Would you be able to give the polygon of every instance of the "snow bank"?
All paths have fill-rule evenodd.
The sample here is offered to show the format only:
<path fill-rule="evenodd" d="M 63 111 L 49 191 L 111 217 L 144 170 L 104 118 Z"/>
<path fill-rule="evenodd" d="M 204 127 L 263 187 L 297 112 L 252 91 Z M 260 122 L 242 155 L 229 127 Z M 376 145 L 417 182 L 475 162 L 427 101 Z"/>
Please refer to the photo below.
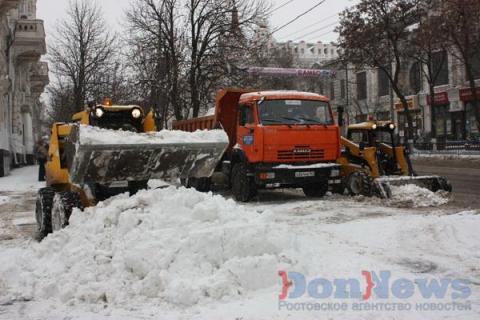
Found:
<path fill-rule="evenodd" d="M 199 130 L 193 133 L 183 131 L 163 130 L 159 132 L 145 133 L 136 133 L 128 131 L 116 130 L 112 130 L 89 126 L 81 125 L 80 128 L 80 142 L 83 144 L 161 144 L 184 143 L 228 143 L 228 137 L 223 130 Z"/>
<path fill-rule="evenodd" d="M 425 188 L 422 188 L 416 185 L 410 184 L 400 186 L 391 186 L 392 197 L 388 202 L 392 205 L 402 207 L 411 207 L 415 208 L 428 207 L 432 207 L 446 204 L 449 201 L 448 196 L 445 192 L 439 191 L 435 193 Z"/>
<path fill-rule="evenodd" d="M 370 312 L 291 311 L 278 308 L 280 289 L 279 270 L 301 272 L 309 279 L 320 277 L 332 280 L 338 278 L 362 279 L 361 270 L 392 270 L 392 279 L 415 279 L 419 276 L 477 279 L 480 259 L 475 253 L 480 251 L 480 216 L 476 211 L 444 216 L 438 211 L 431 215 L 400 209 L 342 199 L 315 201 L 301 201 L 287 200 L 282 203 L 253 203 L 243 206 L 219 196 L 199 193 L 191 189 L 169 187 L 165 189 L 143 191 L 130 198 L 125 195 L 118 196 L 82 213 L 74 211 L 70 227 L 49 236 L 43 243 L 25 243 L 23 248 L 0 247 L 0 306 L 5 306 L 1 316 L 12 319 L 28 316 L 38 319 L 136 319 L 286 319 L 391 319 L 477 319 L 480 294 L 477 287 L 472 287 L 472 310 L 453 314 L 449 311 L 422 314 L 414 311 L 402 313 L 381 310 Z M 328 299 L 315 302 L 353 303 L 357 300 Z M 436 302 L 441 300 L 422 300 L 416 296 L 404 302 Z M 306 295 L 290 302 L 308 302 Z"/>
<path fill-rule="evenodd" d="M 83 212 L 73 212 L 70 227 L 51 235 L 41 243 L 24 250 L 8 249 L 0 255 L 0 288 L 0 301 L 54 298 L 68 304 L 80 302 L 120 305 L 152 301 L 156 303 L 160 301 L 182 306 L 191 306 L 205 300 L 220 300 L 225 297 L 238 296 L 250 291 L 274 286 L 277 282 L 277 271 L 285 267 L 281 257 L 282 248 L 288 245 L 288 232 L 279 228 L 272 229 L 257 212 L 248 211 L 231 200 L 182 188 L 170 187 L 166 189 L 143 191 L 130 199 L 124 194 Z"/>

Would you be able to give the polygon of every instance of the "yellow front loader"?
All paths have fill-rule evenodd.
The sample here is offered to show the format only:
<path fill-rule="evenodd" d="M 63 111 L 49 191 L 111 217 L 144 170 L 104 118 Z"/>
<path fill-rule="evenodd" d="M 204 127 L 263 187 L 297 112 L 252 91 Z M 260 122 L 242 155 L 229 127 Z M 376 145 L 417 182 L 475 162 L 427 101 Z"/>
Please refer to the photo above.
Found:
<path fill-rule="evenodd" d="M 368 196 L 375 195 L 388 199 L 392 194 L 390 186 L 413 184 L 429 189 L 434 192 L 441 190 L 451 192 L 452 188 L 446 177 L 436 176 L 417 176 L 413 168 L 407 151 L 404 146 L 399 146 L 395 144 L 394 134 L 395 126 L 391 121 L 370 121 L 348 126 L 347 136 L 341 138 L 342 154 L 338 161 L 341 166 L 341 171 L 343 183 L 341 193 L 346 187 L 351 195 L 364 195 Z"/>
<path fill-rule="evenodd" d="M 88 130 L 88 126 L 117 130 L 129 131 L 141 134 L 156 131 L 154 112 L 145 113 L 141 107 L 134 105 L 114 105 L 107 99 L 101 104 L 93 104 L 73 116 L 71 123 L 55 123 L 52 127 L 46 167 L 46 187 L 39 190 L 36 203 L 36 217 L 40 239 L 51 232 L 67 226 L 73 208 L 83 209 L 114 195 L 126 192 L 133 194 L 139 190 L 147 188 L 149 179 L 171 179 L 186 177 L 204 178 L 211 175 L 223 155 L 228 143 L 199 142 L 132 144 L 116 141 L 110 144 L 99 144 L 85 143 L 80 139 L 82 130 Z"/>

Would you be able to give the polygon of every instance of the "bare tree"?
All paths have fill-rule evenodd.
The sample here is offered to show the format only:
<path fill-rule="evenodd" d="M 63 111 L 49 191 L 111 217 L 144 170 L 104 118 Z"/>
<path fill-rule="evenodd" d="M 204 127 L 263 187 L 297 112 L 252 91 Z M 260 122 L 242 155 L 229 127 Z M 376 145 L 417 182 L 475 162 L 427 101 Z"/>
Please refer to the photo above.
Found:
<path fill-rule="evenodd" d="M 71 86 L 60 86 L 64 88 L 68 87 L 73 97 L 74 112 L 82 109 L 87 99 L 96 99 L 95 88 L 100 84 L 96 83 L 98 74 L 110 72 L 112 67 L 114 68 L 114 45 L 115 37 L 109 33 L 100 7 L 93 2 L 85 0 L 70 1 L 66 17 L 63 21 L 59 22 L 52 44 L 49 48 L 50 55 L 49 59 L 52 70 L 58 81 L 67 81 Z"/>
<path fill-rule="evenodd" d="M 137 78 L 137 82 L 140 87 L 143 95 L 149 97 L 149 103 L 163 119 L 162 126 L 166 125 L 170 117 L 170 111 L 177 120 L 182 119 L 183 103 L 182 98 L 183 82 L 181 71 L 184 52 L 182 43 L 184 30 L 179 11 L 179 1 L 175 0 L 140 0 L 134 3 L 126 14 L 129 24 L 128 28 L 131 35 L 126 41 L 131 49 L 127 55 L 130 66 Z"/>
<path fill-rule="evenodd" d="M 434 89 L 444 69 L 447 65 L 448 57 L 446 50 L 446 38 L 442 33 L 442 23 L 443 17 L 435 15 L 429 14 L 433 8 L 428 0 L 424 4 L 424 15 L 417 28 L 412 32 L 410 44 L 407 49 L 412 60 L 417 63 L 419 70 L 414 70 L 415 73 L 418 73 L 418 82 L 423 74 L 428 84 L 428 90 L 430 98 L 430 105 L 433 111 L 435 107 L 436 102 Z M 417 88 L 416 93 L 421 89 Z"/>
<path fill-rule="evenodd" d="M 449 36 L 449 43 L 451 46 L 451 53 L 463 64 L 472 95 L 473 99 L 473 107 L 475 111 L 476 125 L 480 132 L 480 97 L 476 89 L 475 80 L 480 77 L 480 2 L 477 0 L 442 0 L 440 15 L 443 22 L 443 32 Z"/>
<path fill-rule="evenodd" d="M 403 105 L 408 125 L 407 135 L 408 139 L 413 139 L 412 120 L 406 96 L 405 80 L 403 82 L 405 63 L 409 58 L 404 47 L 407 43 L 410 33 L 409 28 L 415 23 L 419 21 L 419 0 L 362 0 L 352 9 L 347 9 L 341 15 L 340 25 L 337 29 L 340 35 L 339 45 L 342 50 L 343 59 L 358 66 L 367 66 L 380 69 L 386 74 L 393 90 Z"/>
<path fill-rule="evenodd" d="M 233 1 L 211 0 L 187 0 L 188 21 L 187 46 L 189 54 L 188 68 L 189 100 L 194 118 L 198 115 L 203 104 L 209 102 L 205 98 L 205 93 L 214 88 L 224 75 L 225 67 L 225 58 L 233 54 L 238 56 L 247 52 L 249 48 L 242 44 L 240 33 L 244 32 L 256 25 L 257 21 L 265 15 L 266 7 L 264 1 L 242 0 Z"/>

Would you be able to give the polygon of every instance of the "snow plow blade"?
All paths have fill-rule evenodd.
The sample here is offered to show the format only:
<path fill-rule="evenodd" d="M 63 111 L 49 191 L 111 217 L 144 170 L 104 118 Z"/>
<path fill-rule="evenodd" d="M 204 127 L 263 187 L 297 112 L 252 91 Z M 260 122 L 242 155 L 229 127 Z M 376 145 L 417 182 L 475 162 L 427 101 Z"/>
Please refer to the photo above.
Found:
<path fill-rule="evenodd" d="M 205 177 L 210 177 L 221 159 L 228 145 L 228 142 L 159 143 L 139 144 L 81 144 L 79 137 L 79 127 L 73 127 L 69 139 L 65 143 L 65 148 L 69 148 L 66 153 L 68 158 L 66 164 L 70 174 L 71 182 L 80 185 L 91 183 L 107 184 L 118 181 L 139 181 L 153 179 L 161 179 L 170 180 L 188 177 L 200 178 Z"/>
<path fill-rule="evenodd" d="M 381 177 L 374 180 L 374 189 L 376 194 L 382 198 L 392 198 L 392 193 L 391 186 L 399 186 L 411 184 L 424 188 L 431 190 L 432 192 L 436 192 L 442 190 L 449 192 L 453 191 L 452 190 L 452 186 L 445 177 L 439 176 L 403 176 L 399 177 Z"/>

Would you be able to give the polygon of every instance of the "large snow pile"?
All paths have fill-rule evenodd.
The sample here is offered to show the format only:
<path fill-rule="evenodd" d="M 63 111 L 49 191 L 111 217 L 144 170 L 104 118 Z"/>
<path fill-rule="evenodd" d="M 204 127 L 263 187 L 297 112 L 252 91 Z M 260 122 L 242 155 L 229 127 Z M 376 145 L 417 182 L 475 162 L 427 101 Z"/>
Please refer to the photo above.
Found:
<path fill-rule="evenodd" d="M 392 271 L 392 281 L 400 278 L 415 279 L 419 277 L 468 279 L 476 284 L 480 257 L 474 253 L 480 251 L 480 215 L 474 212 L 446 215 L 436 211 L 430 215 L 396 208 L 388 208 L 369 202 L 360 203 L 352 200 L 290 201 L 283 203 L 254 203 L 243 206 L 217 195 L 199 193 L 191 189 L 168 187 L 163 189 L 143 191 L 130 198 L 120 195 L 82 213 L 77 211 L 73 213 L 70 226 L 49 236 L 41 243 L 31 242 L 15 248 L 0 245 L 0 318 L 65 319 L 226 319 L 362 319 L 478 319 L 480 292 L 472 283 L 472 310 L 454 313 L 447 311 L 434 313 L 377 311 L 371 312 L 343 311 L 303 311 L 279 310 L 280 280 L 278 270 L 301 272 L 310 280 L 319 277 L 331 280 L 349 278 L 362 280 L 361 270 Z M 445 301 L 436 299 L 426 300 L 415 296 L 406 301 L 413 303 Z M 302 303 L 310 299 L 305 295 L 288 301 Z M 320 302 L 358 302 L 331 298 Z"/>
<path fill-rule="evenodd" d="M 33 244 L 32 249 L 20 252 L 13 250 L 0 256 L 0 274 L 6 283 L 0 283 L 2 300 L 22 300 L 39 297 L 60 299 L 62 303 L 86 302 L 91 303 L 106 302 L 117 305 L 154 299 L 185 306 L 193 305 L 204 299 L 219 300 L 227 296 L 236 296 L 251 290 L 273 287 L 277 282 L 277 270 L 286 267 L 282 260 L 282 247 L 289 247 L 285 230 L 270 227 L 258 213 L 243 209 L 230 200 L 182 188 L 178 190 L 171 188 L 142 192 L 131 198 L 120 196 L 85 212 L 74 212 L 69 227 L 50 236 L 40 244 Z"/>
<path fill-rule="evenodd" d="M 112 130 L 89 126 L 81 125 L 80 128 L 80 142 L 83 144 L 161 144 L 184 143 L 228 143 L 228 137 L 223 130 L 199 130 L 194 132 L 190 132 L 169 130 L 163 130 L 158 132 L 142 133 L 137 133 L 128 131 L 116 130 Z"/>
<path fill-rule="evenodd" d="M 420 187 L 416 185 L 410 184 L 399 186 L 391 186 L 392 198 L 388 200 L 390 204 L 395 206 L 404 207 L 422 208 L 423 207 L 432 207 L 436 206 L 443 205 L 449 202 L 448 196 L 445 192 L 439 191 L 435 193 L 425 188 Z"/>

